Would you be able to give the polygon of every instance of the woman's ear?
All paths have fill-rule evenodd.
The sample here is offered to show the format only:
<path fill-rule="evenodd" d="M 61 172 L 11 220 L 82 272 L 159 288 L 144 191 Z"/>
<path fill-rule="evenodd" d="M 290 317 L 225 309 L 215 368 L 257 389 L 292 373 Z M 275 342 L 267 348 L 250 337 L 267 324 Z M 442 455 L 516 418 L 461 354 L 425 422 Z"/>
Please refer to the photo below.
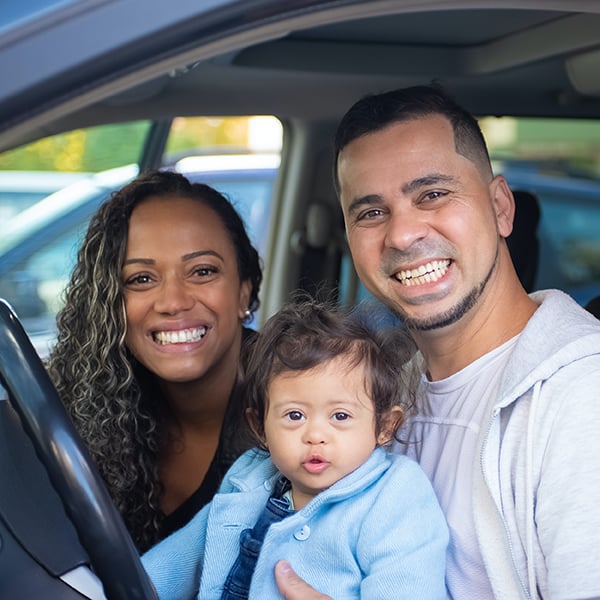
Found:
<path fill-rule="evenodd" d="M 238 313 L 240 320 L 244 321 L 249 315 L 249 308 L 250 298 L 252 286 L 250 280 L 246 280 L 240 283 L 240 289 L 239 304 Z"/>
<path fill-rule="evenodd" d="M 404 410 L 399 406 L 394 406 L 386 414 L 382 416 L 380 431 L 377 437 L 377 446 L 384 446 L 391 442 L 398 428 L 402 422 L 404 417 Z"/>
<path fill-rule="evenodd" d="M 245 411 L 245 417 L 249 427 L 254 437 L 261 441 L 262 444 L 265 449 L 268 449 L 267 443 L 264 434 L 262 425 L 258 414 L 256 410 L 248 407 Z"/>

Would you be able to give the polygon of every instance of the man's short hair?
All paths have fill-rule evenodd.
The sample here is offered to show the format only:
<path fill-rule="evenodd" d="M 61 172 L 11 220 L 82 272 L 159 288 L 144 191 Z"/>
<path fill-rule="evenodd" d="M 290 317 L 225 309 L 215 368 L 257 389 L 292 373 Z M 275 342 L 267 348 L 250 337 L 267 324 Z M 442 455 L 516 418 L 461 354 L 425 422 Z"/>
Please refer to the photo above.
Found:
<path fill-rule="evenodd" d="M 453 129 L 456 151 L 474 163 L 481 172 L 491 178 L 492 172 L 489 155 L 484 137 L 477 121 L 473 115 L 459 105 L 439 85 L 417 86 L 389 91 L 384 93 L 368 95 L 359 100 L 348 110 L 339 123 L 334 140 L 334 181 L 337 193 L 340 194 L 337 164 L 340 152 L 352 141 L 367 134 L 379 131 L 397 122 L 413 120 L 436 115 L 440 115 L 448 119 Z"/>

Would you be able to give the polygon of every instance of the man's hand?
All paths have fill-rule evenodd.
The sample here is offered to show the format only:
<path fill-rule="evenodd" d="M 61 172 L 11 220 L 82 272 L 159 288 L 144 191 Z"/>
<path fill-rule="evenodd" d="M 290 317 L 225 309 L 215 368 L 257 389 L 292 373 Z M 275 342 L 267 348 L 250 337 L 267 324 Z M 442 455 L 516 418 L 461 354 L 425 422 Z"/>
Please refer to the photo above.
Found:
<path fill-rule="evenodd" d="M 332 600 L 332 597 L 319 593 L 310 586 L 295 573 L 288 562 L 284 560 L 281 560 L 275 564 L 275 578 L 280 592 L 286 600 Z"/>

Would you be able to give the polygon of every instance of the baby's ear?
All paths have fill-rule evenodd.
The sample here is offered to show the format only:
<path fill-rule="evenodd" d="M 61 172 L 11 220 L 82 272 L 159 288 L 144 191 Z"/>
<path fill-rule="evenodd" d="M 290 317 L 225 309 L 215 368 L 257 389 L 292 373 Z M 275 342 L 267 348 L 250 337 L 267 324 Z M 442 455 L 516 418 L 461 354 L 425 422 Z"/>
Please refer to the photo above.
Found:
<path fill-rule="evenodd" d="M 268 448 L 263 429 L 260 419 L 256 410 L 251 408 L 247 408 L 245 412 L 245 417 L 249 427 L 253 435 L 260 441 L 266 450 Z"/>
<path fill-rule="evenodd" d="M 377 442 L 378 446 L 384 446 L 391 442 L 398 428 L 402 423 L 404 416 L 404 410 L 399 406 L 393 406 L 386 414 L 382 415 L 382 419 L 381 423 L 380 432 L 377 438 Z"/>

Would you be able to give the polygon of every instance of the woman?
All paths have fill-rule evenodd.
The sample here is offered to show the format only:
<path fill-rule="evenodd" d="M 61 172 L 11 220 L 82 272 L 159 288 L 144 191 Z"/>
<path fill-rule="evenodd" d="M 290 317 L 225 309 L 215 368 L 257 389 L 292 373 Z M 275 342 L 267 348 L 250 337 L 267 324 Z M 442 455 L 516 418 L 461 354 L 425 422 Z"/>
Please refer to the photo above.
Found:
<path fill-rule="evenodd" d="M 246 438 L 236 385 L 245 343 L 254 333 L 242 326 L 259 306 L 258 294 L 262 276 L 259 256 L 248 238 L 239 215 L 222 195 L 207 185 L 190 183 L 183 175 L 167 172 L 153 172 L 141 175 L 116 193 L 92 218 L 66 293 L 66 303 L 58 318 L 58 341 L 49 359 L 49 371 L 76 426 L 87 445 L 140 552 L 188 521 L 214 494 L 227 468 L 252 443 Z"/>

